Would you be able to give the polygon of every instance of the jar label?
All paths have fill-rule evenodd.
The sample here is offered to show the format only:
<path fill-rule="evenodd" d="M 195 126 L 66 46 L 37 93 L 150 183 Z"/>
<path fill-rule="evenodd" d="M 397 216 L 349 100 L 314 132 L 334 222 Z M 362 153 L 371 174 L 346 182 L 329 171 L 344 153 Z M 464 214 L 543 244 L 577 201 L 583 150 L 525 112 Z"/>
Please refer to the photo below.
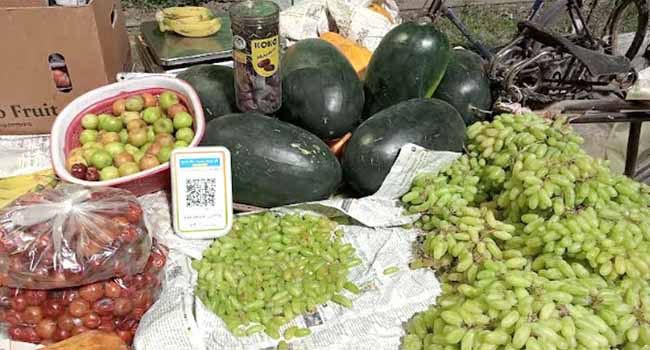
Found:
<path fill-rule="evenodd" d="M 266 77 L 270 77 L 277 71 L 279 59 L 279 36 L 275 36 L 263 39 L 251 40 L 251 58 L 254 70 L 261 76 Z"/>

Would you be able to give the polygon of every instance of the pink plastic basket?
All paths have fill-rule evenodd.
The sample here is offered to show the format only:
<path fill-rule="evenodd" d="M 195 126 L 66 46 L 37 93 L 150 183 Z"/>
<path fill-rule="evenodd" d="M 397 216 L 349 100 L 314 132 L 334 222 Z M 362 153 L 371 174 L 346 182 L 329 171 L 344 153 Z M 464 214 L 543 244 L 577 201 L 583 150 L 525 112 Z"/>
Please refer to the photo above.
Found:
<path fill-rule="evenodd" d="M 141 195 L 169 188 L 170 184 L 170 177 L 169 164 L 162 164 L 157 167 L 131 175 L 107 181 L 86 181 L 74 177 L 66 170 L 65 163 L 67 155 L 72 149 L 80 146 L 78 139 L 82 129 L 81 120 L 85 114 L 90 113 L 98 114 L 110 111 L 115 100 L 143 93 L 149 93 L 157 95 L 166 90 L 171 90 L 178 94 L 181 101 L 194 117 L 194 125 L 195 136 L 189 147 L 197 147 L 205 132 L 205 119 L 199 97 L 190 85 L 179 79 L 163 76 L 153 76 L 119 82 L 93 90 L 79 97 L 64 108 L 55 121 L 52 128 L 51 147 L 51 156 L 55 172 L 64 181 L 91 187 L 108 186 L 122 188 L 130 191 L 136 195 Z"/>

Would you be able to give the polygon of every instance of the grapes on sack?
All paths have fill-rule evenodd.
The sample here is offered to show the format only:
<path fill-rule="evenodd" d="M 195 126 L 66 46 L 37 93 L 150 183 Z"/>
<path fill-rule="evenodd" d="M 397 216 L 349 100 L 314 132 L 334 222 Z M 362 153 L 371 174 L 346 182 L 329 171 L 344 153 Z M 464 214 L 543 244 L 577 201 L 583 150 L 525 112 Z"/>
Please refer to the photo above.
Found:
<path fill-rule="evenodd" d="M 420 174 L 414 179 L 411 189 L 402 199 L 408 213 L 421 215 L 413 225 L 424 232 L 418 250 L 419 258 L 412 263 L 412 268 L 433 267 L 442 283 L 442 294 L 434 306 L 416 315 L 407 323 L 402 348 L 406 350 L 453 349 L 470 350 L 525 349 L 529 350 L 608 349 L 634 350 L 650 348 L 650 188 L 623 176 L 612 174 L 606 162 L 591 158 L 581 148 L 582 139 L 574 133 L 563 118 L 552 120 L 530 114 L 522 116 L 502 115 L 489 122 L 475 123 L 467 128 L 467 153 L 438 174 Z"/>
<path fill-rule="evenodd" d="M 145 93 L 117 100 L 113 103 L 111 110 L 100 114 L 85 114 L 81 121 L 82 130 L 79 137 L 80 146 L 71 150 L 67 155 L 66 166 L 73 177 L 88 181 L 104 181 L 130 175 L 156 167 L 169 161 L 172 149 L 188 147 L 195 135 L 193 128 L 194 119 L 177 94 L 171 91 L 165 91 L 156 96 L 149 93 Z"/>

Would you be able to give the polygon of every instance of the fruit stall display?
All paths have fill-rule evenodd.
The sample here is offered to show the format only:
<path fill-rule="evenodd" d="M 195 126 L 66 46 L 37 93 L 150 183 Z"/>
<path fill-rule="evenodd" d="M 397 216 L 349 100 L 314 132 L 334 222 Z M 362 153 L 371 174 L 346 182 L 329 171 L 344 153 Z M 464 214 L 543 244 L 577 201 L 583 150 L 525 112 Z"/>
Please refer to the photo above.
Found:
<path fill-rule="evenodd" d="M 582 141 L 562 118 L 545 119 L 535 115 L 500 115 L 485 121 L 492 104 L 490 86 L 480 57 L 471 51 L 450 48 L 446 35 L 427 22 L 406 22 L 389 31 L 373 54 L 333 32 L 296 43 L 281 57 L 282 107 L 272 116 L 237 110 L 233 68 L 208 65 L 193 66 L 177 76 L 197 90 L 208 125 L 200 146 L 227 146 L 232 156 L 233 198 L 238 203 L 265 208 L 326 199 L 342 191 L 357 197 L 373 194 L 382 184 L 404 144 L 414 143 L 431 150 L 464 153 L 439 174 L 419 174 L 401 200 L 405 215 L 420 215 L 413 226 L 420 233 L 412 268 L 433 268 L 442 284 L 442 294 L 431 308 L 416 315 L 405 325 L 404 350 L 598 350 L 603 349 L 640 350 L 650 348 L 650 188 L 625 177 L 612 175 L 605 162 L 589 157 L 580 147 Z M 98 229 L 87 220 L 55 220 L 51 223 L 10 222 L 21 206 L 36 206 L 57 200 L 40 193 L 26 194 L 0 212 L 9 219 L 0 222 L 0 261 L 8 261 L 0 271 L 0 284 L 11 286 L 0 294 L 0 318 L 9 325 L 12 339 L 48 344 L 91 329 L 109 330 L 130 344 L 142 314 L 153 304 L 160 287 L 158 276 L 165 262 L 165 254 L 133 242 L 152 241 L 142 224 L 142 211 L 134 199 L 121 201 L 123 212 L 110 211 L 110 190 L 90 190 L 105 194 L 89 197 L 97 220 L 107 223 Z M 285 350 L 290 339 L 311 335 L 308 328 L 282 327 L 295 317 L 330 301 L 349 308 L 353 303 L 344 293 L 359 293 L 359 288 L 348 280 L 349 269 L 362 263 L 353 245 L 344 242 L 336 223 L 324 217 L 267 212 L 237 217 L 230 233 L 216 240 L 192 266 L 198 274 L 195 294 L 237 337 L 263 333 L 280 341 L 277 348 Z M 167 162 L 172 148 L 186 147 L 202 134 L 193 129 L 197 123 L 184 100 L 171 90 L 138 94 L 114 101 L 109 110 L 83 116 L 77 146 L 67 152 L 67 168 L 75 177 L 92 181 L 104 181 L 141 172 Z M 175 9 L 159 12 L 160 28 L 192 37 L 216 30 L 209 13 Z M 59 240 L 62 231 L 77 262 L 77 269 L 60 269 L 53 257 L 62 250 Z M 144 266 L 127 272 L 122 253 Z M 84 201 L 83 195 L 63 195 L 63 200 Z M 103 248 L 114 254 L 97 258 Z"/>

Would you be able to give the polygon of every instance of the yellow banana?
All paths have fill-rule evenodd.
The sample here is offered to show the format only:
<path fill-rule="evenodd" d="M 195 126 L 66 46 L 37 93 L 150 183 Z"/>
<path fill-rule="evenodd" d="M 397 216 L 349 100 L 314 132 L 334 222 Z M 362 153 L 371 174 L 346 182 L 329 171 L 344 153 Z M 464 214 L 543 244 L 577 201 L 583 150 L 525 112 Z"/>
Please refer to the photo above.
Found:
<path fill-rule="evenodd" d="M 26 175 L 16 176 L 0 179 L 0 209 L 12 203 L 16 199 L 22 195 L 29 192 L 38 192 L 45 188 L 53 188 L 58 182 L 53 170 L 51 168 Z"/>
<path fill-rule="evenodd" d="M 182 23 L 178 21 L 173 20 L 168 21 L 169 27 L 175 32 L 181 35 L 188 37 L 204 37 L 212 35 L 217 32 L 221 28 L 221 24 L 218 18 L 213 18 L 213 19 L 196 23 Z"/>
<path fill-rule="evenodd" d="M 163 9 L 162 12 L 165 17 L 171 19 L 175 19 L 193 17 L 208 17 L 212 16 L 211 10 L 205 7 L 187 6 L 183 7 L 171 7 Z"/>

